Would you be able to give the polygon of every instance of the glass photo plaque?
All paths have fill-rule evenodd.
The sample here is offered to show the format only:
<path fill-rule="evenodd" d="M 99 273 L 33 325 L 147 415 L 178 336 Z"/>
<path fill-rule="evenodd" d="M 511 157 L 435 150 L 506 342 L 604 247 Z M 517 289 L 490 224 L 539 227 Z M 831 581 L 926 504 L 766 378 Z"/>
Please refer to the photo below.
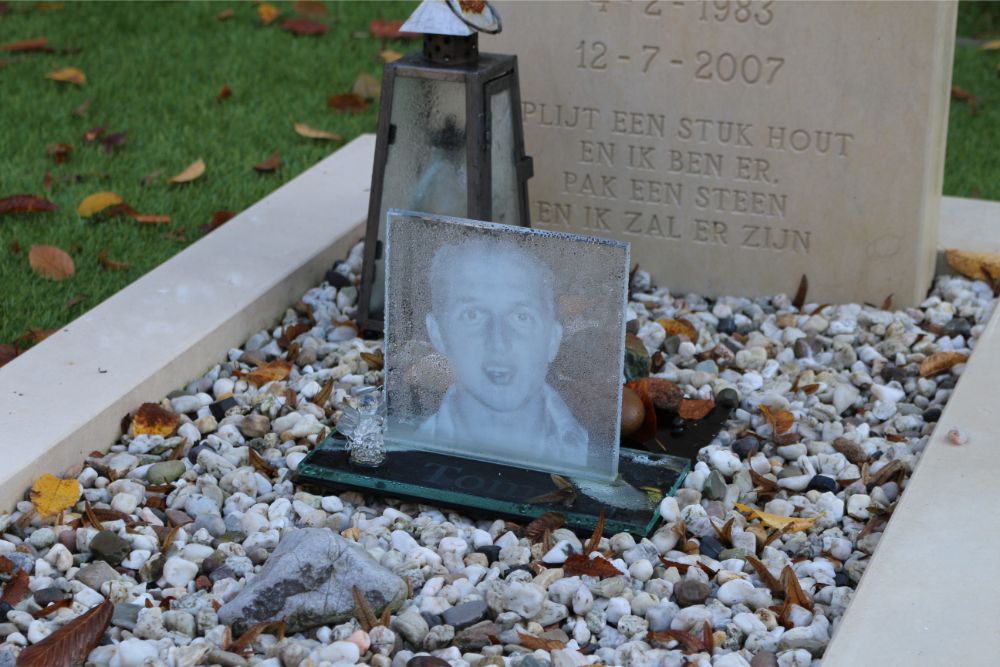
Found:
<path fill-rule="evenodd" d="M 617 477 L 629 253 L 628 244 L 613 240 L 403 211 L 389 210 L 386 235 L 386 293 L 385 330 L 386 442 L 390 451 L 421 450 L 605 482 Z"/>

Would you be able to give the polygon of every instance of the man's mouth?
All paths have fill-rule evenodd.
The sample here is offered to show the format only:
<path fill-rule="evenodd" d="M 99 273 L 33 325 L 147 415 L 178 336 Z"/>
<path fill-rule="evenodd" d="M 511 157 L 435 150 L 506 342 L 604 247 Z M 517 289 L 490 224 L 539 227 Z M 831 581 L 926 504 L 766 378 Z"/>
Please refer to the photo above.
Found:
<path fill-rule="evenodd" d="M 504 364 L 483 364 L 482 371 L 486 376 L 490 382 L 496 385 L 504 386 L 508 385 L 513 381 L 515 374 L 515 369 L 513 366 Z"/>

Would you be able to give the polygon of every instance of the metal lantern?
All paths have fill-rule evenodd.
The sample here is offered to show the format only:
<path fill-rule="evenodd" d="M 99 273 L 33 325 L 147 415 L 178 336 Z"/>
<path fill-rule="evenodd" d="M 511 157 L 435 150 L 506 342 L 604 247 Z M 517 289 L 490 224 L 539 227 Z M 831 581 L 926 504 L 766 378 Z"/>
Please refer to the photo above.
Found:
<path fill-rule="evenodd" d="M 488 2 L 459 0 L 424 0 L 400 31 L 424 34 L 423 49 L 385 65 L 368 217 L 360 303 L 360 324 L 367 330 L 382 330 L 385 295 L 384 265 L 382 253 L 387 211 L 396 208 L 524 226 L 529 226 L 526 180 L 532 176 L 532 159 L 525 154 L 516 56 L 480 53 L 478 47 L 479 32 L 494 34 L 501 30 L 500 18 Z"/>

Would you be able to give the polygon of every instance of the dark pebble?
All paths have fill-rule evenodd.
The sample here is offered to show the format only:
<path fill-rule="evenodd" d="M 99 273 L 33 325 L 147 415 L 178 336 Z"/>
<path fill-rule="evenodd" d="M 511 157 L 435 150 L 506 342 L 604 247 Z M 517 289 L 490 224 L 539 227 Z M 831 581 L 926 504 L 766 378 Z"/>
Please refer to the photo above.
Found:
<path fill-rule="evenodd" d="M 733 452 L 743 459 L 753 456 L 760 448 L 758 440 L 752 436 L 746 436 L 737 440 L 732 444 L 731 448 Z"/>
<path fill-rule="evenodd" d="M 971 333 L 971 326 L 968 320 L 960 317 L 954 318 L 944 325 L 943 330 L 943 334 L 949 337 L 953 337 L 959 335 L 968 338 Z"/>
<path fill-rule="evenodd" d="M 326 282 L 332 286 L 338 289 L 349 286 L 352 284 L 349 276 L 337 269 L 344 264 L 342 262 L 338 262 L 330 270 L 326 272 L 325 277 Z"/>
<path fill-rule="evenodd" d="M 197 463 L 198 453 L 209 446 L 205 444 L 198 444 L 190 448 L 187 455 L 188 460 L 193 464 Z"/>
<path fill-rule="evenodd" d="M 793 345 L 793 350 L 796 358 L 800 359 L 807 358 L 811 358 L 823 351 L 823 345 L 816 337 L 809 336 L 796 339 Z"/>
<path fill-rule="evenodd" d="M 904 369 L 894 366 L 888 366 L 888 365 L 881 368 L 880 375 L 886 382 L 897 381 L 901 383 L 905 382 L 906 378 L 908 377 L 908 373 Z"/>
<path fill-rule="evenodd" d="M 539 658 L 531 654 L 526 654 L 518 664 L 521 667 L 550 667 L 551 661 Z"/>
<path fill-rule="evenodd" d="M 666 338 L 663 346 L 666 353 L 671 355 L 676 354 L 682 341 L 679 336 L 674 335 Z"/>
<path fill-rule="evenodd" d="M 922 417 L 925 422 L 932 423 L 936 423 L 940 419 L 942 412 L 939 407 L 931 407 L 923 412 Z"/>
<path fill-rule="evenodd" d="M 64 591 L 57 587 L 50 587 L 36 590 L 33 595 L 35 603 L 43 607 L 51 603 L 65 599 L 70 596 Z"/>
<path fill-rule="evenodd" d="M 673 590 L 673 594 L 678 605 L 682 607 L 686 607 L 703 603 L 711 591 L 709 585 L 701 581 L 692 579 L 684 579 L 675 584 Z"/>
<path fill-rule="evenodd" d="M 809 482 L 807 486 L 807 490 L 816 490 L 820 492 L 831 492 L 836 493 L 839 487 L 837 481 L 833 478 L 823 475 L 815 475 Z"/>
<path fill-rule="evenodd" d="M 723 334 L 731 334 L 735 332 L 736 328 L 734 318 L 730 317 L 719 318 L 717 326 L 717 332 Z"/>
<path fill-rule="evenodd" d="M 453 626 L 456 630 L 460 630 L 470 626 L 484 619 L 488 609 L 487 604 L 483 598 L 459 604 L 444 611 L 442 615 L 444 623 Z"/>
<path fill-rule="evenodd" d="M 713 559 L 718 559 L 719 556 L 725 548 L 717 538 L 713 536 L 703 536 L 700 540 L 700 553 Z"/>
<path fill-rule="evenodd" d="M 215 402 L 209 405 L 210 411 L 217 421 L 222 421 L 225 417 L 228 410 L 238 405 L 238 403 L 234 397 L 231 396 Z"/>
<path fill-rule="evenodd" d="M 0 620 L 6 621 L 8 612 L 14 608 L 8 602 L 0 600 Z"/>
<path fill-rule="evenodd" d="M 497 545 L 485 545 L 476 549 L 476 552 L 481 553 L 487 556 L 488 563 L 491 564 L 498 560 L 501 549 L 501 547 Z"/>
<path fill-rule="evenodd" d="M 254 565 L 261 565 L 266 561 L 269 555 L 268 551 L 262 547 L 258 547 L 247 553 L 247 556 Z"/>
<path fill-rule="evenodd" d="M 734 354 L 744 348 L 743 346 L 736 341 L 728 337 L 722 339 L 722 344 Z"/>
<path fill-rule="evenodd" d="M 441 658 L 427 655 L 422 656 L 416 656 L 407 661 L 406 667 L 450 667 L 450 663 Z"/>
<path fill-rule="evenodd" d="M 90 546 L 90 550 L 95 560 L 103 560 L 112 566 L 117 566 L 131 551 L 131 544 L 126 540 L 120 537 L 114 532 L 105 530 L 100 532 L 91 539 Z"/>
<path fill-rule="evenodd" d="M 685 429 L 686 423 L 684 419 L 680 417 L 675 417 L 677 418 L 673 419 L 670 425 L 670 431 L 671 435 L 675 436 L 680 436 L 684 433 Z"/>
<path fill-rule="evenodd" d="M 512 574 L 518 571 L 526 571 L 534 576 L 534 572 L 528 564 L 523 564 L 509 567 L 504 574 L 505 578 L 507 578 Z"/>
<path fill-rule="evenodd" d="M 739 398 L 737 392 L 731 388 L 726 388 L 719 392 L 719 393 L 716 397 L 717 404 L 726 409 L 732 409 L 737 407 L 739 403 Z"/>
<path fill-rule="evenodd" d="M 429 628 L 445 624 L 444 623 L 443 618 L 439 615 L 427 612 L 421 612 L 422 618 L 426 621 Z"/>
<path fill-rule="evenodd" d="M 842 570 L 835 574 L 835 584 L 837 587 L 850 586 L 850 579 L 846 571 Z"/>
<path fill-rule="evenodd" d="M 226 578 L 231 578 L 238 581 L 239 577 L 228 567 L 224 565 L 212 570 L 210 574 L 208 575 L 210 580 L 214 583 Z"/>
<path fill-rule="evenodd" d="M 639 319 L 637 318 L 627 322 L 626 327 L 626 332 L 628 333 L 637 334 L 639 329 Z"/>

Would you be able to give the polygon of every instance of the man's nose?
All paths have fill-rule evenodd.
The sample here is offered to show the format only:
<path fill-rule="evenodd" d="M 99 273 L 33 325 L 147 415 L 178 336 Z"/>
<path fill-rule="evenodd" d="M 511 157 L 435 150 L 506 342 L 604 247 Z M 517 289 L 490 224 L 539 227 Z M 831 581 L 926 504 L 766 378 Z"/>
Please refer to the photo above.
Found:
<path fill-rule="evenodd" d="M 488 351 L 493 352 L 508 353 L 511 349 L 511 343 L 512 333 L 504 318 L 500 317 L 491 317 L 487 333 L 486 347 Z"/>

